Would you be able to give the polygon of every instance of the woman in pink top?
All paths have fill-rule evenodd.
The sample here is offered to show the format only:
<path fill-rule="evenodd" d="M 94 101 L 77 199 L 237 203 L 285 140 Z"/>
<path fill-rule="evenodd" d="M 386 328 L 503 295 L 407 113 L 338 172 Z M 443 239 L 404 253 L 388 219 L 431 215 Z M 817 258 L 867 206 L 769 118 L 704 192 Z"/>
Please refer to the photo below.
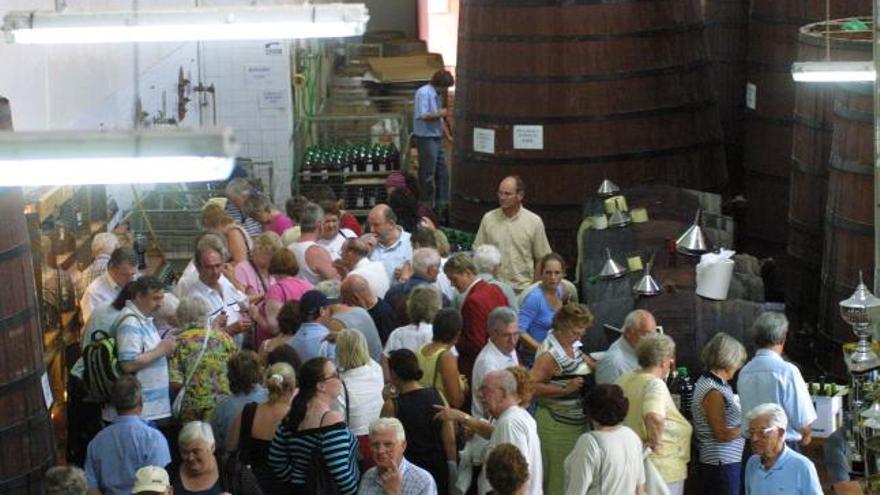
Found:
<path fill-rule="evenodd" d="M 254 238 L 254 246 L 249 259 L 236 265 L 234 272 L 235 278 L 238 284 L 248 297 L 250 303 L 261 303 L 269 289 L 276 282 L 274 277 L 269 272 L 270 261 L 274 253 L 283 247 L 279 236 L 273 232 L 265 232 Z M 272 336 L 267 327 L 257 324 L 254 340 L 255 348 L 259 348 L 260 343 Z"/>
<path fill-rule="evenodd" d="M 262 194 L 253 194 L 246 199 L 244 206 L 245 213 L 252 218 L 261 224 L 264 232 L 269 231 L 275 232 L 281 237 L 285 230 L 294 226 L 293 221 L 283 213 L 272 205 L 268 197 Z"/>
<path fill-rule="evenodd" d="M 296 276 L 300 270 L 295 255 L 287 249 L 280 249 L 272 255 L 269 265 L 269 274 L 275 277 L 275 283 L 269 287 L 264 302 L 250 311 L 258 325 L 263 325 L 274 337 L 279 331 L 277 316 L 285 302 L 292 301 L 299 301 L 304 293 L 314 288 L 311 283 Z"/>

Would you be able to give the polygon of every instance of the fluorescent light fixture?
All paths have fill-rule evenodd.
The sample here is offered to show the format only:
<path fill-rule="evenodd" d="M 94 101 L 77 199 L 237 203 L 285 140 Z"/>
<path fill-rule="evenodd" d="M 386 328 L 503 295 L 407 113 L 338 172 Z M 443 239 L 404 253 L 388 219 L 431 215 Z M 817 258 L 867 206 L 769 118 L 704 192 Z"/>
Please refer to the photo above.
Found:
<path fill-rule="evenodd" d="M 39 131 L 29 132 L 0 132 L 0 186 L 68 185 L 189 182 L 223 180 L 228 178 L 234 166 L 237 149 L 231 130 L 225 129 L 206 130 L 168 129 L 109 132 Z"/>
<path fill-rule="evenodd" d="M 4 17 L 3 28 L 7 42 L 26 44 L 75 44 L 98 43 L 209 41 L 216 40 L 263 40 L 344 37 L 362 35 L 369 17 L 365 4 L 334 4 L 224 7 L 201 7 L 177 10 L 150 11 L 62 12 L 10 12 Z"/>
<path fill-rule="evenodd" d="M 795 62 L 792 66 L 792 75 L 794 80 L 798 82 L 874 82 L 876 75 L 873 62 L 869 61 L 824 61 L 820 62 Z"/>

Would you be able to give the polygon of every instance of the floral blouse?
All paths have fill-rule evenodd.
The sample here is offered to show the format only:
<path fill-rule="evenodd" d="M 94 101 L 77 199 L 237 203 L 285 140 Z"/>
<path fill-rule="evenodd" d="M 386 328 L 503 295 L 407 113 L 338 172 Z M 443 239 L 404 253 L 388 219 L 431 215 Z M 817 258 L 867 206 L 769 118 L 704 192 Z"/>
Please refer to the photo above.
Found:
<path fill-rule="evenodd" d="M 187 329 L 179 335 L 177 347 L 170 360 L 170 382 L 183 384 L 189 374 L 193 373 L 187 386 L 179 419 L 183 423 L 195 420 L 211 422 L 216 404 L 224 397 L 230 394 L 227 372 L 227 363 L 232 354 L 237 351 L 237 346 L 229 335 L 221 331 L 211 330 L 206 349 L 197 369 L 193 371 L 204 341 L 206 329 Z"/>

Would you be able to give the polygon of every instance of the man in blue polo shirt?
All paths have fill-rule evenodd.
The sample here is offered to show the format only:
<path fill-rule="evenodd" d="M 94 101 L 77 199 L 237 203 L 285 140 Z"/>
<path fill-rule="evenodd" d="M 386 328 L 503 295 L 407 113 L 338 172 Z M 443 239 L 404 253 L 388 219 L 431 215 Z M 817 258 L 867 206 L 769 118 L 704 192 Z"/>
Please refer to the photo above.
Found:
<path fill-rule="evenodd" d="M 414 109 L 413 132 L 418 151 L 420 200 L 431 206 L 435 206 L 438 212 L 444 211 L 448 198 L 448 174 L 443 143 L 443 137 L 451 138 L 444 119 L 447 114 L 447 109 L 442 107 L 445 95 L 454 82 L 452 74 L 444 69 L 435 73 L 429 83 L 419 88 L 414 96 Z"/>
<path fill-rule="evenodd" d="M 169 449 L 166 439 L 159 431 L 151 427 L 140 417 L 143 407 L 141 384 L 134 375 L 123 375 L 114 384 L 111 393 L 111 401 L 118 414 L 111 424 L 98 433 L 88 446 L 85 466 L 87 477 L 89 494 L 118 495 L 127 495 L 131 493 L 137 470 L 145 466 L 167 466 L 171 461 Z"/>
<path fill-rule="evenodd" d="M 785 437 L 788 422 L 785 412 L 781 406 L 771 403 L 765 403 L 754 408 L 745 415 L 748 425 L 747 435 L 750 437 L 753 454 L 747 463 L 745 477 L 746 495 L 787 494 L 810 495 L 821 495 L 823 491 L 814 465 L 808 458 L 786 446 Z"/>

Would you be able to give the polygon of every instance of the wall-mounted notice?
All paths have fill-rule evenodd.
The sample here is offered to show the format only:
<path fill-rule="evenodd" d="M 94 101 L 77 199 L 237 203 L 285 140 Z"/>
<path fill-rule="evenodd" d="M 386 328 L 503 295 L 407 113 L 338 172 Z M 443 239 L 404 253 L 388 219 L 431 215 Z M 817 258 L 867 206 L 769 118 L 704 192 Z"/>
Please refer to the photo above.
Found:
<path fill-rule="evenodd" d="M 495 154 L 495 130 L 475 127 L 473 130 L 473 148 L 475 152 L 491 154 Z"/>
<path fill-rule="evenodd" d="M 52 405 L 54 402 L 53 394 L 51 388 L 48 373 L 44 372 L 41 378 L 41 383 L 44 400 L 47 410 L 51 409 Z"/>
<path fill-rule="evenodd" d="M 281 109 L 285 108 L 285 94 L 283 90 L 268 90 L 260 92 L 260 102 L 259 107 L 262 109 Z"/>
<path fill-rule="evenodd" d="M 543 126 L 539 125 L 517 125 L 513 127 L 513 145 L 514 149 L 544 150 L 543 137 Z"/>
<path fill-rule="evenodd" d="M 746 86 L 746 107 L 751 110 L 756 110 L 757 91 L 757 87 L 755 83 L 748 82 Z"/>
<path fill-rule="evenodd" d="M 270 81 L 276 76 L 274 76 L 272 67 L 268 65 L 249 65 L 245 67 L 246 79 L 249 83 L 265 83 Z"/>

